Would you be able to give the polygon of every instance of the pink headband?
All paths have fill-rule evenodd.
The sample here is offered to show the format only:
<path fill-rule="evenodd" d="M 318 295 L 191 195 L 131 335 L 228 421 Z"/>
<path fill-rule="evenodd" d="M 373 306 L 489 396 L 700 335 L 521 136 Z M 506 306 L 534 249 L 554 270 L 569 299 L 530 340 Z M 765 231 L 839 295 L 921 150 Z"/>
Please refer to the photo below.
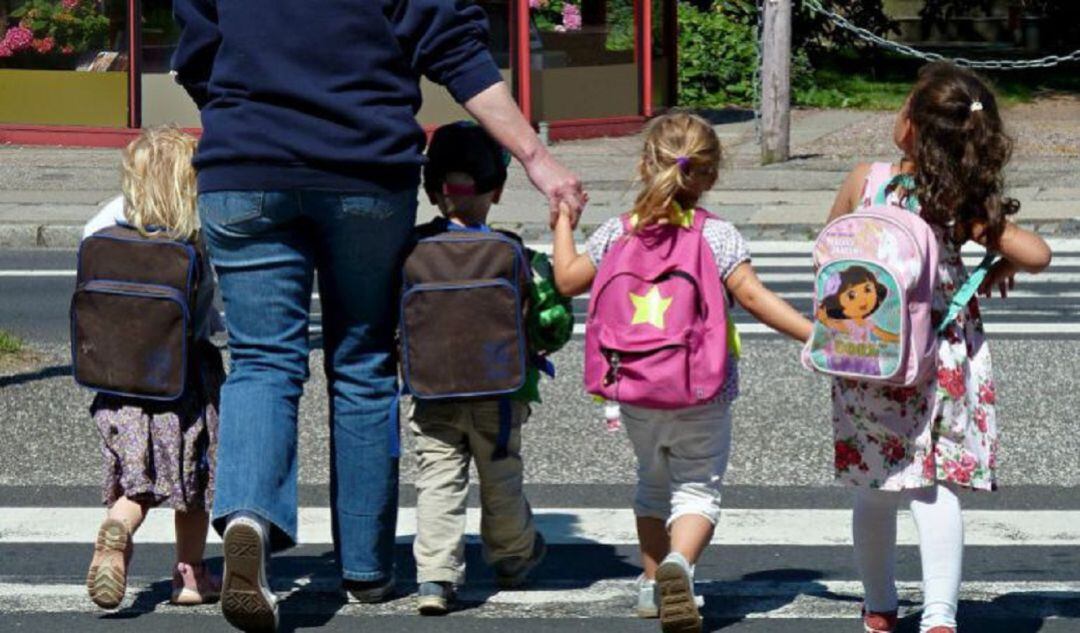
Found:
<path fill-rule="evenodd" d="M 456 184 L 444 183 L 442 189 L 444 195 L 451 196 L 470 196 L 477 194 L 475 185 L 469 184 Z"/>

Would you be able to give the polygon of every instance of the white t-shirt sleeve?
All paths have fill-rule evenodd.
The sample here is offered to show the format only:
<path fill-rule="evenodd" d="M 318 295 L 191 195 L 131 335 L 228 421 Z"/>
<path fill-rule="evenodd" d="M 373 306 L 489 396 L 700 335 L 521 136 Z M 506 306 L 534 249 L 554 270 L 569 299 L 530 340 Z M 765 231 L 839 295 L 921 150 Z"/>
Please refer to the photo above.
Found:
<path fill-rule="evenodd" d="M 624 225 L 621 217 L 617 216 L 609 219 L 595 231 L 588 239 L 585 250 L 596 268 L 598 269 L 604 256 L 611 247 L 624 233 Z"/>
<path fill-rule="evenodd" d="M 751 257 L 747 242 L 738 230 L 731 223 L 717 219 L 708 219 L 703 228 L 703 235 L 714 255 L 721 279 L 725 280 L 740 264 L 750 261 Z"/>
<path fill-rule="evenodd" d="M 85 239 L 91 235 L 102 229 L 112 226 L 120 225 L 125 223 L 124 208 L 124 197 L 119 195 L 104 204 L 99 211 L 84 227 L 82 239 Z"/>

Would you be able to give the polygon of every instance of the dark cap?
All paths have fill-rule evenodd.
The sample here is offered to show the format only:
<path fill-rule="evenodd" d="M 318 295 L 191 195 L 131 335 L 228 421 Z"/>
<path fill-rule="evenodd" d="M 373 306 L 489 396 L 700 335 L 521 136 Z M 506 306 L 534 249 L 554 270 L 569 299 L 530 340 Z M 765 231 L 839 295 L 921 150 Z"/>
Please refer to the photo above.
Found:
<path fill-rule="evenodd" d="M 447 174 L 453 172 L 463 173 L 471 176 L 475 183 L 475 191 L 461 193 L 486 194 L 503 186 L 507 178 L 508 153 L 489 134 L 473 122 L 461 121 L 440 127 L 434 132 L 427 151 L 427 162 L 424 168 L 424 188 L 430 192 L 442 192 Z"/>

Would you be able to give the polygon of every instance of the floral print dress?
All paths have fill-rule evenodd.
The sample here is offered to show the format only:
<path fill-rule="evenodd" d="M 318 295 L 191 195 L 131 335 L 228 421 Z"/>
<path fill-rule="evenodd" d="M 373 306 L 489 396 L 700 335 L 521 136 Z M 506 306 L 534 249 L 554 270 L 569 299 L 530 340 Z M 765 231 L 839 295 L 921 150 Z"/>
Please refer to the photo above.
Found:
<path fill-rule="evenodd" d="M 893 491 L 930 486 L 940 481 L 980 490 L 996 489 L 996 457 L 998 442 L 990 352 L 986 340 L 977 300 L 973 298 L 939 339 L 937 371 L 921 384 L 903 388 L 838 378 L 833 380 L 832 391 L 835 444 L 835 471 L 837 479 L 847 484 Z M 940 323 L 955 292 L 969 277 L 961 258 L 960 248 L 935 228 L 939 244 L 938 284 L 932 300 L 933 321 Z M 863 207 L 870 205 L 871 195 L 886 184 L 867 179 Z"/>

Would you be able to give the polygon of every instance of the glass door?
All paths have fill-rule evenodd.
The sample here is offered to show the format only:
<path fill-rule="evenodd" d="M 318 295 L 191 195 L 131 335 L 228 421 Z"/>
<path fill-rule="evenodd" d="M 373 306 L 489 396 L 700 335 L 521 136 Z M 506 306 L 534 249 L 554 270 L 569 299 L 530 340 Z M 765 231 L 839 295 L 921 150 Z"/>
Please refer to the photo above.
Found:
<path fill-rule="evenodd" d="M 606 118 L 636 115 L 641 111 L 639 65 L 637 61 L 637 13 L 635 0 L 527 0 L 530 11 L 529 27 L 531 95 L 532 117 L 534 121 L 551 121 Z"/>

